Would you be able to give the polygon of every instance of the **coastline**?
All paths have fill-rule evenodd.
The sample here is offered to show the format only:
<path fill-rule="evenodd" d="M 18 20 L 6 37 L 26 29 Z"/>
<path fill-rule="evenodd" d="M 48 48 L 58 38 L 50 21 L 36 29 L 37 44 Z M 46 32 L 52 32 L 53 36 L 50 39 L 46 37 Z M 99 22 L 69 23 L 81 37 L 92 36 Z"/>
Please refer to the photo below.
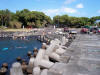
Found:
<path fill-rule="evenodd" d="M 17 31 L 22 32 L 20 31 L 28 32 L 32 30 L 35 30 L 35 27 L 34 29 L 30 29 L 24 28 L 26 29 L 0 29 L 2 32 L 19 32 Z"/>

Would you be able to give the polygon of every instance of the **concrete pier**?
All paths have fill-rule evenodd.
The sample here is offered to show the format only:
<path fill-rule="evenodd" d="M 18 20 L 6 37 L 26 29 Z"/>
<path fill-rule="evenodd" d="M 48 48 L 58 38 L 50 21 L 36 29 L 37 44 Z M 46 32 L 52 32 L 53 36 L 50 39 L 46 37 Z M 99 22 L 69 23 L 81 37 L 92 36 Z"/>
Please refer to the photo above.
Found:
<path fill-rule="evenodd" d="M 61 75 L 100 75 L 100 64 L 99 66 L 100 62 L 100 51 L 99 53 L 100 49 L 100 35 L 95 35 L 95 34 L 91 36 L 91 35 L 86 34 L 82 35 L 83 34 L 78 34 L 77 37 L 72 43 L 66 51 L 62 56 L 71 56 L 71 60 L 70 58 L 69 63 L 66 64 L 62 63 L 57 63 L 50 69 L 52 70 L 56 70 L 57 72 L 61 71 L 63 74 Z"/>
<path fill-rule="evenodd" d="M 33 72 L 33 75 L 35 74 L 38 75 L 46 74 L 47 75 L 100 75 L 100 64 L 99 66 L 100 62 L 100 35 L 92 34 L 94 35 L 84 34 L 85 35 L 81 34 L 77 34 L 76 37 L 77 38 L 73 40 L 73 38 L 69 40 L 70 39 L 66 40 L 64 37 L 63 43 L 64 42 L 63 44 L 60 43 L 62 43 L 60 39 L 56 40 L 56 41 L 53 39 L 49 46 L 45 45 L 48 48 L 40 49 L 40 50 L 37 54 L 36 59 L 34 61 L 32 60 L 33 65 L 34 65 L 33 69 L 31 69 L 31 72 Z M 59 62 L 56 62 L 56 63 L 49 60 L 49 58 L 53 58 L 57 60 Z M 68 46 L 67 48 L 65 43 L 64 40 L 68 41 L 66 42 L 69 43 L 70 41 L 69 48 Z M 48 59 L 44 58 L 47 57 L 48 57 Z"/>

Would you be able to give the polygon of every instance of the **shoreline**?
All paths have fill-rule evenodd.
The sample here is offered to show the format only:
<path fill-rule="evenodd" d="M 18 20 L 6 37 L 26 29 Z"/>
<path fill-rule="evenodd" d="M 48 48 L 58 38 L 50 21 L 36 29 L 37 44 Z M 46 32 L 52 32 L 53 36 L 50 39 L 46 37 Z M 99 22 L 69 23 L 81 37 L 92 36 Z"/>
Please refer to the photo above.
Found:
<path fill-rule="evenodd" d="M 32 29 L 28 29 L 26 28 L 24 29 L 0 29 L 1 32 L 22 32 L 20 31 L 28 32 L 32 30 L 37 30 L 37 28 Z"/>
<path fill-rule="evenodd" d="M 54 33 L 56 31 L 56 29 L 53 30 L 53 27 L 52 30 L 47 30 L 47 29 L 46 30 L 44 29 L 43 30 L 45 30 L 45 32 L 47 31 L 47 32 L 51 32 L 52 34 L 54 34 L 53 36 L 50 34 L 49 38 L 50 38 L 50 36 L 54 38 L 52 40 L 54 40 L 56 38 L 59 39 L 60 42 L 63 35 L 60 34 L 57 34 L 55 35 L 55 33 Z M 68 42 L 66 42 L 65 47 L 69 47 L 72 42 L 72 41 L 68 41 Z M 38 33 L 41 32 L 42 33 L 41 31 L 42 29 L 39 28 L 41 30 L 37 31 Z M 66 62 L 63 59 L 62 62 Z M 34 29 L 29 29 L 29 30 L 34 30 Z M 55 63 L 53 61 L 50 62 Z M 20 31 L 24 29 L 21 29 Z M 17 31 L 15 31 L 15 34 Z M 66 39 L 67 39 L 67 36 L 66 36 Z M 29 66 L 26 64 L 26 66 Z M 56 39 L 55 41 L 57 41 Z M 59 36 L 56 36 L 59 35 Z M 74 40 L 74 39 L 71 39 Z M 66 60 L 69 61 L 69 60 Z M 29 64 L 29 62 L 28 63 Z M 8 32 L 9 32 L 9 31 Z M 23 33 L 23 32 L 22 32 Z M 32 33 L 32 32 L 31 32 Z M 36 34 L 37 34 L 37 33 Z M 45 33 L 46 34 L 46 33 Z M 47 33 L 48 34 L 48 33 Z M 60 37 L 59 36 L 60 36 Z M 41 39 L 42 40 L 42 39 Z M 50 46 L 50 45 L 49 45 Z M 59 61 L 58 61 L 59 62 Z M 10 68 L 11 68 L 11 67 Z"/>

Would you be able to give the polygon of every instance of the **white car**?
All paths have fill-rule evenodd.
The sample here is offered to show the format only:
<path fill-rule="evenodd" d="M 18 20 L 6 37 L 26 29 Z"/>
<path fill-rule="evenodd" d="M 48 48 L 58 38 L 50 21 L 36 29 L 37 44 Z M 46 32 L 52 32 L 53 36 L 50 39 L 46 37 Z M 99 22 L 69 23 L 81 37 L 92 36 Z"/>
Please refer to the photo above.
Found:
<path fill-rule="evenodd" d="M 69 33 L 73 34 L 77 34 L 77 31 L 75 30 L 70 30 Z"/>

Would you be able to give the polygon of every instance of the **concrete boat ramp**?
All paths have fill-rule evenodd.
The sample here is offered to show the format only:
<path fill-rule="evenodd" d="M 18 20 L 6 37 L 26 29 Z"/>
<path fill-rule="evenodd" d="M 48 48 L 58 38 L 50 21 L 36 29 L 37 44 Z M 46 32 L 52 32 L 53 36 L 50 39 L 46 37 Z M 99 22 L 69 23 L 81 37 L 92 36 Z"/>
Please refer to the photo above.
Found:
<path fill-rule="evenodd" d="M 79 34 L 78 34 L 76 39 L 75 39 L 67 50 L 66 53 L 65 52 L 63 56 L 71 56 L 71 58 L 69 62 L 70 63 L 64 64 L 66 63 L 57 63 L 50 69 L 51 71 L 54 70 L 58 72 L 64 73 L 62 74 L 65 75 L 100 75 L 100 40 L 99 38 L 100 36 L 93 34 L 94 35 L 83 34 L 85 35 Z"/>

